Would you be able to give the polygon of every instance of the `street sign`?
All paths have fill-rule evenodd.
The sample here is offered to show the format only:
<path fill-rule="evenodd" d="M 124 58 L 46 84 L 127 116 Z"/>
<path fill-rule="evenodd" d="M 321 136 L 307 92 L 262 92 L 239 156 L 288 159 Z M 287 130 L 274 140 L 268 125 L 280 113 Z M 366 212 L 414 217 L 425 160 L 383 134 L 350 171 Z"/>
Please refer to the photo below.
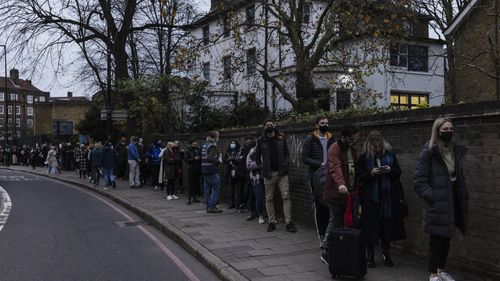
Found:
<path fill-rule="evenodd" d="M 127 119 L 127 111 L 125 110 L 113 110 L 111 114 L 111 119 L 114 121 L 126 121 Z M 107 120 L 107 111 L 106 109 L 102 109 L 100 114 L 101 118 L 101 120 Z"/>

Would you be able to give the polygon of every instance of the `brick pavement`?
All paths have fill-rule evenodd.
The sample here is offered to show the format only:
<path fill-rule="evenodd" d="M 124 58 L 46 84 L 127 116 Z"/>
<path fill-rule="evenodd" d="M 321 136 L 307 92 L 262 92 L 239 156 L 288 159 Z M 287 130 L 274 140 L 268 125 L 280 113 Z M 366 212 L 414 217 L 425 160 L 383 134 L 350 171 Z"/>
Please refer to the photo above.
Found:
<path fill-rule="evenodd" d="M 242 280 L 263 281 L 286 280 L 332 280 L 327 268 L 319 259 L 320 252 L 315 229 L 297 223 L 298 233 L 285 232 L 283 220 L 279 220 L 276 231 L 267 234 L 265 224 L 261 225 L 255 220 L 249 222 L 245 220 L 246 215 L 225 209 L 225 204 L 220 205 L 225 211 L 220 214 L 207 214 L 203 203 L 186 204 L 187 200 L 181 193 L 180 199 L 168 201 L 164 193 L 153 192 L 151 187 L 129 190 L 127 181 L 118 181 L 116 189 L 108 191 L 93 187 L 87 180 L 80 180 L 75 172 L 66 172 L 50 177 L 72 183 L 102 194 L 131 210 L 148 223 L 152 224 L 186 249 L 225 280 Z M 396 265 L 392 268 L 383 267 L 379 258 L 375 269 L 369 269 L 365 281 L 407 281 L 428 280 L 426 269 L 426 261 L 406 255 L 394 253 L 393 258 Z M 34 170 L 28 167 L 10 166 L 11 169 L 46 175 L 46 169 L 38 168 Z M 471 276 L 457 273 L 452 270 L 453 276 L 458 280 L 474 280 Z"/>

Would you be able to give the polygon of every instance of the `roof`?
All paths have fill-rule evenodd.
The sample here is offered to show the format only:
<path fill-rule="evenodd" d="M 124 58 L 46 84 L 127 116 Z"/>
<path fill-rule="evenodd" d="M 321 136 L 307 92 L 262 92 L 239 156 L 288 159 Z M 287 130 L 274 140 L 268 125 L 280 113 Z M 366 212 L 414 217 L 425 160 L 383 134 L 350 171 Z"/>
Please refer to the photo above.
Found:
<path fill-rule="evenodd" d="M 90 102 L 90 101 L 87 97 L 81 96 L 77 96 L 73 97 L 52 97 L 49 99 L 49 103 L 63 103 L 80 102 Z"/>
<path fill-rule="evenodd" d="M 447 35 L 454 33 L 462 24 L 464 20 L 468 18 L 470 14 L 481 0 L 471 0 L 467 5 L 455 18 L 450 26 L 445 30 L 444 34 Z"/>
<path fill-rule="evenodd" d="M 31 81 L 29 80 L 18 79 L 17 83 L 14 83 L 13 79 L 7 78 L 7 86 L 8 90 L 13 90 L 20 91 L 18 90 L 25 91 L 36 92 L 45 93 L 49 93 L 43 91 L 32 85 Z M 5 77 L 0 77 L 0 91 L 5 88 Z"/>

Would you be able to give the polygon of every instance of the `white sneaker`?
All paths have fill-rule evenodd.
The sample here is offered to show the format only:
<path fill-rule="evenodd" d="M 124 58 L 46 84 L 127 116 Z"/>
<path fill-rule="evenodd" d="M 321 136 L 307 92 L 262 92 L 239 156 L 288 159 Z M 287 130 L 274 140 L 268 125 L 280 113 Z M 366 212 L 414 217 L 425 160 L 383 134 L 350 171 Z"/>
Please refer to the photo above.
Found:
<path fill-rule="evenodd" d="M 105 187 L 104 190 L 107 191 L 110 189 L 107 187 Z"/>
<path fill-rule="evenodd" d="M 438 277 L 439 277 L 441 281 L 455 281 L 455 279 L 454 279 L 447 273 L 443 271 L 439 272 L 438 273 Z"/>
<path fill-rule="evenodd" d="M 172 195 L 173 200 L 174 199 L 178 199 L 180 197 L 175 196 L 177 195 Z"/>
<path fill-rule="evenodd" d="M 174 198 L 170 195 L 168 195 L 167 198 L 167 200 L 171 200 Z"/>
<path fill-rule="evenodd" d="M 444 281 L 437 275 L 433 276 L 430 276 L 429 281 Z"/>
<path fill-rule="evenodd" d="M 265 221 L 262 215 L 260 215 L 258 221 L 259 224 L 264 224 L 265 222 Z"/>
<path fill-rule="evenodd" d="M 157 186 L 155 186 L 154 189 L 155 192 L 159 190 L 159 187 Z"/>

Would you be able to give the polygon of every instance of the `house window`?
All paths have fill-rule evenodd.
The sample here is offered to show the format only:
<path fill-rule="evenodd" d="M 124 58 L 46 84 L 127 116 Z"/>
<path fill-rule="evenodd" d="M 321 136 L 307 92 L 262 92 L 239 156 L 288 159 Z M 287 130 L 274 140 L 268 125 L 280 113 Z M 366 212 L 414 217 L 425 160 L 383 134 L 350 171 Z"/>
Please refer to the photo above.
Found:
<path fill-rule="evenodd" d="M 33 119 L 27 119 L 27 127 L 29 128 L 33 128 Z"/>
<path fill-rule="evenodd" d="M 203 27 L 203 43 L 204 45 L 208 45 L 210 42 L 210 32 L 209 27 L 208 25 Z"/>
<path fill-rule="evenodd" d="M 39 99 L 40 102 L 45 102 L 46 101 L 45 96 L 40 96 Z"/>
<path fill-rule="evenodd" d="M 29 104 L 33 104 L 33 96 L 31 95 L 27 95 L 27 103 Z"/>
<path fill-rule="evenodd" d="M 27 116 L 33 116 L 33 107 L 27 107 Z"/>
<path fill-rule="evenodd" d="M 247 50 L 247 60 L 246 62 L 247 74 L 251 74 L 255 73 L 256 69 L 256 49 L 254 48 L 252 48 Z"/>
<path fill-rule="evenodd" d="M 17 101 L 17 97 L 18 98 L 17 94 L 11 94 L 10 96 L 10 100 L 15 101 Z"/>
<path fill-rule="evenodd" d="M 351 105 L 351 98 L 350 91 L 349 91 L 345 89 L 338 89 L 336 95 L 336 109 L 337 111 L 346 109 L 350 107 Z"/>
<path fill-rule="evenodd" d="M 8 118 L 8 125 L 11 126 L 12 124 L 12 118 Z"/>
<path fill-rule="evenodd" d="M 428 106 L 429 102 L 429 95 L 427 94 L 420 94 L 400 92 L 391 91 L 391 106 L 404 109 L 416 109 L 423 106 Z"/>
<path fill-rule="evenodd" d="M 0 92 L 0 101 L 4 101 L 5 99 L 5 94 L 2 92 Z"/>
<path fill-rule="evenodd" d="M 16 127 L 20 127 L 21 125 L 21 119 L 20 118 L 16 118 Z"/>
<path fill-rule="evenodd" d="M 205 80 L 209 82 L 210 80 L 210 62 L 205 62 L 207 63 L 203 63 L 203 75 Z"/>
<path fill-rule="evenodd" d="M 21 135 L 20 131 L 16 131 L 16 137 L 19 138 L 21 137 Z"/>
<path fill-rule="evenodd" d="M 246 23 L 248 27 L 252 27 L 255 23 L 255 6 L 253 5 L 246 8 Z"/>
<path fill-rule="evenodd" d="M 8 113 L 9 115 L 12 114 L 12 106 L 8 106 Z"/>
<path fill-rule="evenodd" d="M 223 18 L 223 32 L 224 38 L 226 38 L 230 36 L 230 33 L 231 25 L 229 16 L 226 14 Z"/>
<path fill-rule="evenodd" d="M 223 59 L 223 79 L 226 80 L 231 78 L 231 57 L 229 56 L 224 56 Z"/>
<path fill-rule="evenodd" d="M 390 48 L 390 66 L 397 66 L 407 68 L 408 71 L 428 72 L 428 47 L 422 46 L 416 46 L 405 44 L 398 44 L 395 46 Z"/>
<path fill-rule="evenodd" d="M 4 112 L 4 105 L 0 105 L 0 114 L 2 114 L 3 116 Z"/>
<path fill-rule="evenodd" d="M 20 115 L 21 113 L 21 107 L 20 106 L 16 106 L 16 115 Z"/>
<path fill-rule="evenodd" d="M 0 118 L 0 127 L 3 127 L 4 125 L 4 118 Z"/>
<path fill-rule="evenodd" d="M 300 15 L 304 24 L 309 24 L 310 22 L 311 12 L 312 8 L 312 4 L 313 3 L 304 1 L 303 3 L 302 10 L 300 13 Z"/>

